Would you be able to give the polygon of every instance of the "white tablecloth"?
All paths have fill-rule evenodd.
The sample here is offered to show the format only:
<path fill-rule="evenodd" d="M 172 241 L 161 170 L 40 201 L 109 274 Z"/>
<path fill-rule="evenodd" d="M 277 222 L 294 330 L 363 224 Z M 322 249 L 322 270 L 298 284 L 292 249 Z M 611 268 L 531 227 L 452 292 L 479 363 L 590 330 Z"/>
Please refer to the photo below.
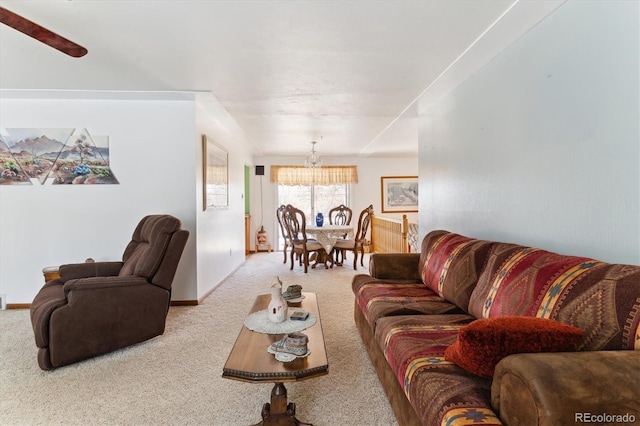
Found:
<path fill-rule="evenodd" d="M 332 225 L 326 224 L 321 227 L 313 226 L 306 226 L 306 232 L 310 237 L 314 238 L 323 245 L 327 253 L 330 253 L 337 240 L 341 238 L 346 234 L 349 238 L 353 238 L 354 230 L 351 225 Z"/>

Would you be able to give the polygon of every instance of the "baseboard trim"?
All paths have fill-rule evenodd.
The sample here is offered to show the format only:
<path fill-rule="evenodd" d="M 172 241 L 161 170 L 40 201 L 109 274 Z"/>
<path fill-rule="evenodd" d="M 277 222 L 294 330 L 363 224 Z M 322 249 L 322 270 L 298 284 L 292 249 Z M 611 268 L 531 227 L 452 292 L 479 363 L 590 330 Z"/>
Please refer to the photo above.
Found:
<path fill-rule="evenodd" d="M 217 284 L 211 289 L 206 293 L 198 300 L 198 304 L 202 304 L 206 298 L 208 298 L 218 287 L 221 283 L 221 282 Z"/>
<path fill-rule="evenodd" d="M 7 304 L 6 307 L 8 309 L 29 309 L 31 305 L 32 304 Z"/>
<path fill-rule="evenodd" d="M 170 304 L 172 306 L 195 306 L 199 304 L 197 300 L 177 300 L 175 301 L 171 301 Z"/>
<path fill-rule="evenodd" d="M 212 294 L 234 273 L 247 261 L 245 260 L 232 271 L 228 274 L 200 298 L 197 302 L 197 304 L 202 304 L 204 301 L 206 299 Z"/>

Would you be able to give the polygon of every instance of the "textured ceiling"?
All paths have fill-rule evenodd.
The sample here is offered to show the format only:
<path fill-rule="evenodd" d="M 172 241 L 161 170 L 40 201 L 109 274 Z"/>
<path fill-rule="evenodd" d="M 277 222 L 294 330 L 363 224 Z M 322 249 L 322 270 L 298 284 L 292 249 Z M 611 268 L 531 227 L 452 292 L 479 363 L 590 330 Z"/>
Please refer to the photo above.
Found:
<path fill-rule="evenodd" d="M 0 1 L 0 5 L 40 24 L 86 47 L 90 53 L 79 59 L 71 58 L 0 24 L 0 87 L 5 95 L 16 91 L 70 90 L 146 92 L 163 91 L 188 91 L 212 93 L 255 144 L 257 153 L 267 156 L 308 153 L 311 141 L 323 139 L 316 148 L 322 155 L 404 155 L 417 153 L 417 100 L 431 101 L 456 86 L 556 8 L 563 1 L 464 0 L 386 1 L 148 1 L 51 0 L 43 1 Z"/>

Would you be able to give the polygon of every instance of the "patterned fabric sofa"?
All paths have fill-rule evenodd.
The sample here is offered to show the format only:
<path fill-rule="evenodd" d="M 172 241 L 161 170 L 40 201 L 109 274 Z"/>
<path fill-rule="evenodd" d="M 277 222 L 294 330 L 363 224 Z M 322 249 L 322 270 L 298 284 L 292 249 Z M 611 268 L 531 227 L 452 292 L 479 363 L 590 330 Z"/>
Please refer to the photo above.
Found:
<path fill-rule="evenodd" d="M 355 296 L 354 317 L 363 341 L 400 425 L 465 425 L 469 424 L 548 425 L 591 423 L 599 420 L 603 423 L 625 418 L 640 422 L 640 266 L 603 263 L 592 259 L 555 254 L 544 250 L 512 244 L 478 240 L 445 231 L 432 231 L 422 240 L 421 253 L 371 254 L 369 273 L 356 275 L 351 283 Z M 523 353 L 515 347 L 497 363 L 493 377 L 483 377 L 449 360 L 447 349 L 456 342 L 460 330 L 485 321 L 523 317 L 536 321 L 546 321 L 579 331 L 581 335 L 570 351 Z M 494 348 L 501 350 L 510 342 L 493 339 Z M 527 334 L 520 341 L 534 339 Z M 532 328 L 531 332 L 547 333 Z"/>

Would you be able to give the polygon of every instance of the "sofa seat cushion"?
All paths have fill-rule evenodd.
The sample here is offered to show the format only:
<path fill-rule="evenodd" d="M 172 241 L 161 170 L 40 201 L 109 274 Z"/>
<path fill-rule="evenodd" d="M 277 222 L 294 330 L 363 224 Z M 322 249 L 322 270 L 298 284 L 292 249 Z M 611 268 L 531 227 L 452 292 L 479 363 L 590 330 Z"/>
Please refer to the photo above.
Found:
<path fill-rule="evenodd" d="M 603 350 L 640 349 L 639 327 L 640 319 L 640 266 L 609 264 L 588 258 L 562 255 L 535 248 L 503 243 L 493 245 L 488 262 L 470 299 L 469 312 L 478 318 L 487 318 L 499 316 L 530 316 L 552 319 L 584 330 L 584 335 L 577 350 Z"/>
<path fill-rule="evenodd" d="M 421 249 L 421 255 L 418 266 L 421 278 L 425 285 L 440 296 L 458 306 L 464 311 L 468 312 L 469 299 L 476 285 L 490 253 L 490 249 L 493 243 L 463 236 L 446 231 L 439 230 L 431 232 L 424 237 Z"/>
<path fill-rule="evenodd" d="M 455 425 L 485 424 L 497 425 L 502 424 L 491 407 L 490 400 L 491 381 L 468 372 L 453 363 L 445 360 L 444 352 L 455 340 L 459 329 L 475 319 L 465 314 L 425 315 L 398 316 L 379 318 L 376 333 L 376 341 L 383 349 L 385 357 L 408 399 L 424 425 L 456 424 Z"/>
<path fill-rule="evenodd" d="M 560 352 L 574 351 L 583 334 L 582 330 L 550 319 L 531 317 L 504 316 L 477 320 L 460 329 L 455 343 L 447 348 L 445 352 L 445 359 L 453 362 L 466 370 L 483 377 L 493 378 L 495 367 L 499 361 L 509 355 L 519 353 Z"/>
<path fill-rule="evenodd" d="M 397 315 L 409 315 L 438 314 L 462 312 L 459 308 L 436 294 L 421 283 L 386 280 L 380 280 L 371 278 L 367 280 L 353 281 L 353 289 L 357 303 L 371 327 L 375 329 L 376 321 L 381 317 Z"/>

